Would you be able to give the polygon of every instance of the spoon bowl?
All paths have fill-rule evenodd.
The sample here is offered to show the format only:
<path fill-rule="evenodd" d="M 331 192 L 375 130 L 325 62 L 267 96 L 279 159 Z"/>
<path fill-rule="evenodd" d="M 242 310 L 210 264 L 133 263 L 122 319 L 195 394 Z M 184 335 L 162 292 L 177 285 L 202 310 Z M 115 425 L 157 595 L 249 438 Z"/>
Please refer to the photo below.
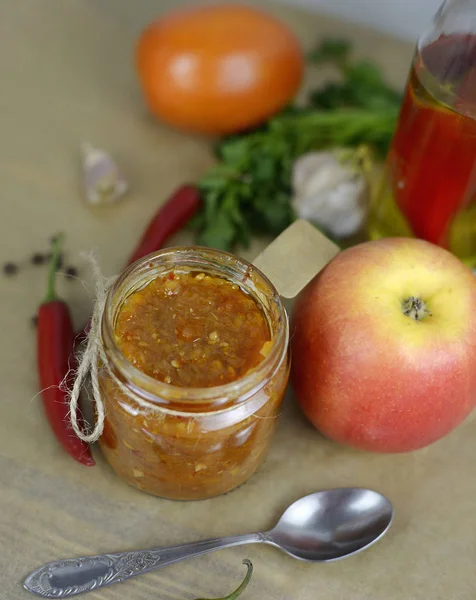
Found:
<path fill-rule="evenodd" d="M 307 561 L 326 562 L 338 560 L 361 551 L 373 544 L 385 534 L 393 520 L 393 508 L 389 500 L 381 494 L 372 490 L 359 488 L 344 488 L 321 491 L 302 498 L 293 503 L 283 514 L 274 529 L 269 532 L 269 543 L 278 547 L 294 558 Z"/>
<path fill-rule="evenodd" d="M 221 549 L 244 544 L 265 543 L 279 548 L 296 559 L 317 562 L 326 562 L 338 560 L 364 550 L 383 536 L 390 526 L 393 518 L 393 507 L 387 498 L 375 491 L 358 488 L 341 488 L 322 491 L 306 496 L 295 502 L 285 511 L 275 527 L 266 533 L 254 533 L 196 542 L 172 547 L 113 553 L 60 560 L 46 564 L 29 575 L 24 582 L 25 589 L 44 598 L 65 598 L 97 589 L 190 558 Z"/>

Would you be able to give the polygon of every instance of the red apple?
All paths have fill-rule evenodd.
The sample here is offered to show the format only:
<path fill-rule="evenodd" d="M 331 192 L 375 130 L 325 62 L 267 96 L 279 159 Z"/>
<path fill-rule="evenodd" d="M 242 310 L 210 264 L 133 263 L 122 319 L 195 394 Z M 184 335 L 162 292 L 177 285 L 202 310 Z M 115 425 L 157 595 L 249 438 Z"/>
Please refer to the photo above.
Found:
<path fill-rule="evenodd" d="M 464 420 L 476 404 L 476 276 L 455 257 L 444 249 L 420 240 L 401 238 L 388 238 L 358 245 L 342 252 L 333 259 L 297 298 L 292 317 L 292 382 L 297 399 L 308 419 L 328 438 L 361 449 L 380 452 L 405 452 L 423 447 L 441 438 Z"/>

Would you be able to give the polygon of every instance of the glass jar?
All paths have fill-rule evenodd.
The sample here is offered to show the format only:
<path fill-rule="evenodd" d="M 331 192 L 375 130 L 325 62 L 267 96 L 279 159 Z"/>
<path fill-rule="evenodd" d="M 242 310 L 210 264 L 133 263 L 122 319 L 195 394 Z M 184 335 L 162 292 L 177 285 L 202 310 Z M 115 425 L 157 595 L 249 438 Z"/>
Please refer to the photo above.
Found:
<path fill-rule="evenodd" d="M 165 498 L 187 500 L 208 498 L 225 493 L 245 482 L 261 464 L 268 450 L 289 376 L 288 318 L 278 293 L 268 279 L 255 267 L 231 254 L 210 249 L 194 247 L 165 249 L 136 262 L 121 275 L 109 292 L 102 320 L 102 342 L 108 365 L 100 365 L 99 381 L 106 414 L 104 431 L 99 442 L 104 455 L 116 473 L 126 482 L 146 492 Z M 267 321 L 271 337 L 270 351 L 255 368 L 241 379 L 220 386 L 205 388 L 187 388 L 170 385 L 145 375 L 126 360 L 117 347 L 114 333 L 115 321 L 122 304 L 131 293 L 142 288 L 154 279 L 174 272 L 184 273 L 197 271 L 224 278 L 237 285 L 256 301 Z"/>
<path fill-rule="evenodd" d="M 372 239 L 391 236 L 415 236 L 447 248 L 472 267 L 476 267 L 476 0 L 447 0 L 441 7 L 430 26 L 419 39 L 411 70 L 397 127 L 387 159 L 382 185 L 371 202 L 367 232 Z"/>

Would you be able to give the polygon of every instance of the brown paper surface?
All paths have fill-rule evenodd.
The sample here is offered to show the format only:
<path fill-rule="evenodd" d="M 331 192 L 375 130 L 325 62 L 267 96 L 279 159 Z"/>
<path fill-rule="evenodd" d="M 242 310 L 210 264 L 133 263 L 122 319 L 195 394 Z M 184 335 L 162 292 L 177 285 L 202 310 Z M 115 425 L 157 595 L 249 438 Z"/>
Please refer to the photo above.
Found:
<path fill-rule="evenodd" d="M 46 424 L 39 398 L 35 367 L 35 333 L 29 321 L 45 291 L 45 268 L 25 266 L 31 253 L 48 247 L 48 237 L 61 229 L 66 235 L 67 262 L 80 267 L 81 282 L 59 281 L 59 292 L 71 305 L 77 326 L 91 311 L 93 289 L 90 274 L 78 257 L 80 250 L 95 249 L 105 275 L 113 275 L 121 269 L 140 233 L 157 206 L 178 184 L 197 178 L 213 161 L 210 145 L 200 138 L 185 135 L 157 123 L 144 111 L 132 66 L 132 49 L 140 29 L 157 14 L 181 3 L 176 0 L 20 0 L 0 3 L 0 62 L 3 86 L 0 96 L 1 261 L 20 261 L 21 269 L 15 278 L 0 277 L 0 540 L 0 599 L 20 600 L 32 597 L 20 587 L 22 579 L 34 568 L 57 558 L 178 543 L 269 528 L 289 502 L 313 491 L 334 486 L 360 485 L 377 489 L 388 496 L 396 507 L 395 523 L 385 538 L 366 552 L 338 563 L 318 565 L 297 562 L 275 549 L 259 545 L 231 549 L 185 562 L 85 596 L 93 600 L 173 600 L 223 596 L 235 587 L 245 572 L 240 560 L 249 557 L 256 568 L 244 600 L 473 600 L 476 593 L 476 540 L 474 521 L 476 435 L 474 417 L 431 448 L 407 455 L 384 456 L 361 453 L 338 446 L 320 437 L 301 415 L 290 394 L 286 400 L 270 453 L 261 470 L 243 487 L 218 499 L 189 503 L 160 500 L 127 487 L 112 473 L 96 448 L 97 466 L 91 470 L 75 463 L 61 450 Z M 412 47 L 338 21 L 269 3 L 270 10 L 286 19 L 308 48 L 321 35 L 349 36 L 355 43 L 357 52 L 385 66 L 391 82 L 403 84 L 412 53 Z M 79 146 L 83 139 L 109 150 L 130 180 L 131 192 L 119 206 L 93 211 L 84 204 L 80 191 Z M 192 239 L 185 232 L 176 236 L 171 244 L 191 243 Z M 244 257 L 254 258 L 263 246 L 257 241 Z M 309 80 L 317 82 L 320 71 L 310 71 Z"/>
<path fill-rule="evenodd" d="M 288 299 L 292 299 L 296 296 L 339 251 L 339 247 L 330 240 L 306 220 L 302 219 L 297 219 L 273 241 L 253 260 L 253 264 L 261 270 L 272 282 L 282 297 Z"/>

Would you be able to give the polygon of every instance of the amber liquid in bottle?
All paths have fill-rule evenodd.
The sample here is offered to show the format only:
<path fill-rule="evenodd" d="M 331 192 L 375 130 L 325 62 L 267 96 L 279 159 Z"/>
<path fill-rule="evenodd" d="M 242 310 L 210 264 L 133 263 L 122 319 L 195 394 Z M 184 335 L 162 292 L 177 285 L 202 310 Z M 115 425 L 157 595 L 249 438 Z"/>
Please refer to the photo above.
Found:
<path fill-rule="evenodd" d="M 434 42 L 421 49 L 415 57 L 406 90 L 397 128 L 386 163 L 382 181 L 372 201 L 368 225 L 369 236 L 373 239 L 391 236 L 415 236 L 447 248 L 472 267 L 476 267 L 476 35 L 470 34 L 442 35 Z"/>

